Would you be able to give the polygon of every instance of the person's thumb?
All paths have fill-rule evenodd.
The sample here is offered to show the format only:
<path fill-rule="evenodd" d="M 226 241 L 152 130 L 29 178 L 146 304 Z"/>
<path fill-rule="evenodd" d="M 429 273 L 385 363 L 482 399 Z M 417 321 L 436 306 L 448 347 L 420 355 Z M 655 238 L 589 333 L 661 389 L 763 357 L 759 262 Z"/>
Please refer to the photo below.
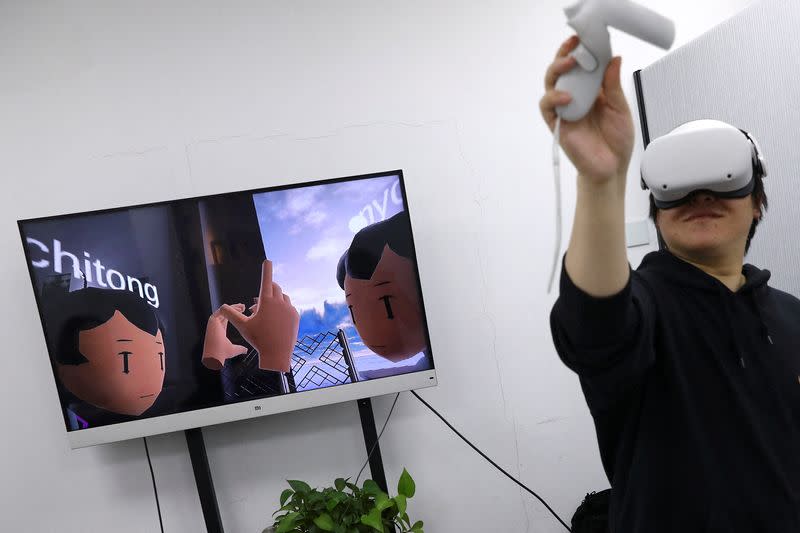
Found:
<path fill-rule="evenodd" d="M 617 108 L 624 108 L 627 104 L 624 93 L 621 86 L 621 56 L 615 56 L 609 63 L 604 74 L 603 85 L 603 90 L 610 106 Z"/>

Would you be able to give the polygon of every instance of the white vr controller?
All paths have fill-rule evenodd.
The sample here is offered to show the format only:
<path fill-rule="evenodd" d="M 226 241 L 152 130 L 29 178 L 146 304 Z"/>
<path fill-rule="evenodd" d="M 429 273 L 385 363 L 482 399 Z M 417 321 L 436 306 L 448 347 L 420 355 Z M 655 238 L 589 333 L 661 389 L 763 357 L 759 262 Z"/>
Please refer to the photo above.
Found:
<path fill-rule="evenodd" d="M 563 120 L 576 121 L 584 117 L 592 107 L 599 93 L 606 68 L 612 56 L 609 33 L 607 27 L 611 26 L 662 48 L 669 49 L 674 41 L 675 30 L 674 23 L 670 20 L 629 0 L 582 0 L 564 9 L 569 25 L 574 29 L 580 39 L 580 44 L 569 54 L 575 57 L 577 64 L 557 80 L 556 89 L 570 93 L 572 98 L 568 105 L 556 106 L 556 112 Z"/>

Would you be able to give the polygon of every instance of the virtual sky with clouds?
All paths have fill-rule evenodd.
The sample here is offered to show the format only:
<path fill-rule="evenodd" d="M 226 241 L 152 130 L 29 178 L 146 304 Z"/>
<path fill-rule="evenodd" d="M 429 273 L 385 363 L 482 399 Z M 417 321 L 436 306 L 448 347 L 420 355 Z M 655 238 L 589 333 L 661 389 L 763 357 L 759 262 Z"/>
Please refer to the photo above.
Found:
<path fill-rule="evenodd" d="M 336 281 L 336 271 L 339 259 L 349 246 L 355 233 L 364 226 L 383 220 L 404 210 L 398 176 L 381 177 L 291 189 L 257 194 L 253 196 L 267 258 L 273 262 L 273 280 L 278 283 L 301 314 L 300 336 L 341 328 L 345 331 L 360 372 L 366 369 L 393 366 L 389 362 L 366 349 L 352 324 L 343 291 Z M 421 355 L 400 363 L 404 365 L 418 361 Z"/>

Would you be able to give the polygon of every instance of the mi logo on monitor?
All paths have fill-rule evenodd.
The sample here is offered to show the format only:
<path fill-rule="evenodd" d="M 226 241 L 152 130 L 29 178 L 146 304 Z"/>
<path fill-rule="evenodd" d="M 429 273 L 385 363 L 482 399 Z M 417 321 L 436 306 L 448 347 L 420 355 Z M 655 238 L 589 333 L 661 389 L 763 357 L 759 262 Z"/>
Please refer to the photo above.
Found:
<path fill-rule="evenodd" d="M 257 406 L 259 405 L 255 406 L 254 405 L 254 409 L 255 411 L 259 411 L 261 410 L 261 406 Z"/>

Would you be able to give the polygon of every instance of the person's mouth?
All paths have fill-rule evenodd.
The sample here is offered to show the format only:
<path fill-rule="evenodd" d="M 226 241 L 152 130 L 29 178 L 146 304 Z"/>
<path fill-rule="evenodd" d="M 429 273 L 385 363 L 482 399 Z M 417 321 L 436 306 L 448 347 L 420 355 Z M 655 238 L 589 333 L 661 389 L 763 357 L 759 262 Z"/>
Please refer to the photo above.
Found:
<path fill-rule="evenodd" d="M 715 218 L 719 218 L 723 215 L 713 211 L 699 211 L 695 212 L 691 212 L 684 220 L 687 221 L 691 221 L 696 219 Z"/>

